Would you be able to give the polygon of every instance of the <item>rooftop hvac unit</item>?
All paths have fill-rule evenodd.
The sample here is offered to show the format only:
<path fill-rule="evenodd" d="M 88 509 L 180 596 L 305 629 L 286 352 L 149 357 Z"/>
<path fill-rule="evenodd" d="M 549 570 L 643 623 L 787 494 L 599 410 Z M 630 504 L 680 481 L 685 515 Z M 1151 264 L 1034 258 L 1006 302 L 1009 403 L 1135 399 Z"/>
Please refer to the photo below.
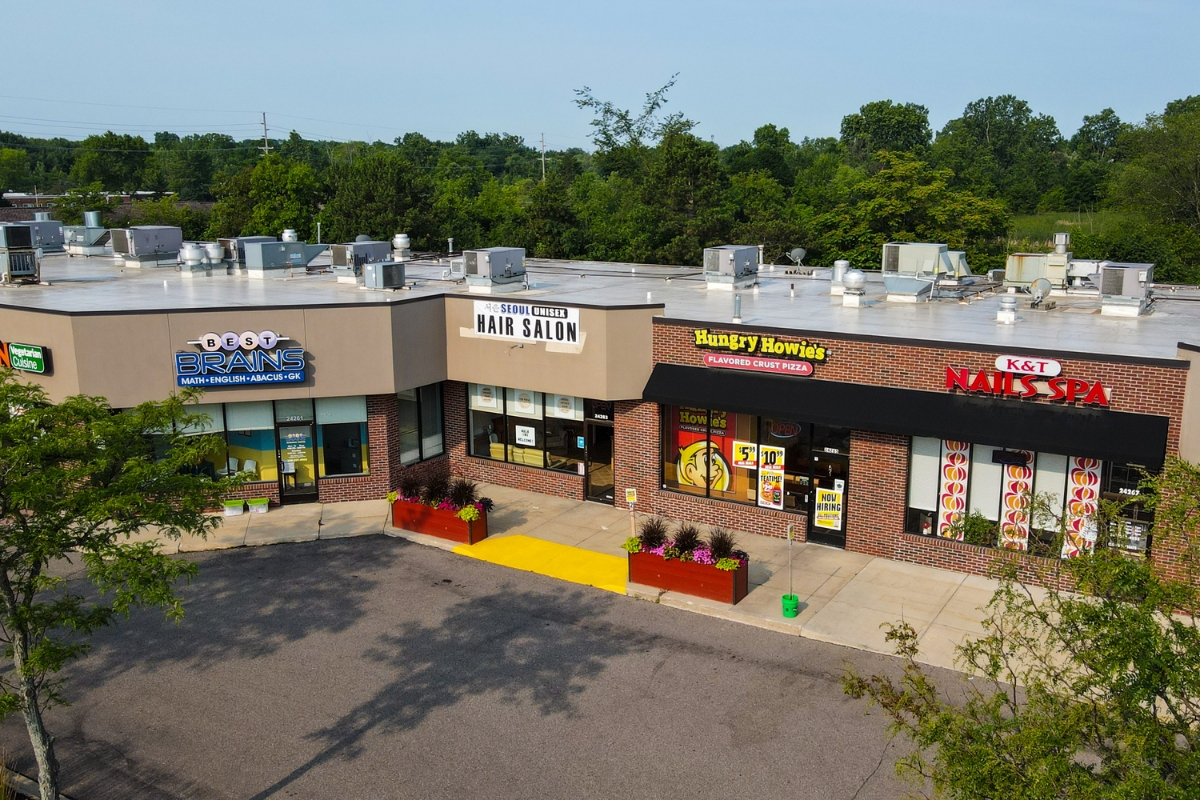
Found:
<path fill-rule="evenodd" d="M 62 251 L 64 243 L 64 229 L 61 222 L 47 219 L 36 219 L 31 221 L 25 221 L 18 223 L 2 223 L 3 226 L 16 225 L 28 227 L 31 234 L 32 246 L 48 251 Z"/>
<path fill-rule="evenodd" d="M 704 275 L 708 288 L 731 289 L 751 285 L 757 280 L 759 251 L 757 245 L 724 245 L 715 247 L 705 248 L 703 255 L 703 265 Z"/>
<path fill-rule="evenodd" d="M 1098 282 L 1101 299 L 1101 314 L 1108 316 L 1138 316 L 1145 313 L 1148 307 L 1149 287 L 1153 280 L 1153 264 L 1123 263 L 1103 261 L 1098 264 L 1098 275 L 1093 278 L 1093 282 Z"/>
<path fill-rule="evenodd" d="M 21 224 L 0 225 L 0 274 L 4 283 L 36 282 L 40 281 L 40 253 L 32 245 L 32 232 L 29 225 Z"/>
<path fill-rule="evenodd" d="M 335 273 L 347 273 L 361 276 L 363 264 L 376 263 L 392 260 L 392 247 L 390 242 L 369 241 L 357 241 L 352 243 L 342 244 L 337 244 L 330 246 L 331 263 Z"/>
<path fill-rule="evenodd" d="M 94 227 L 83 225 L 77 226 L 64 226 L 63 230 L 64 236 L 64 243 L 69 253 L 72 253 L 72 246 L 87 247 L 102 247 L 110 239 L 108 229 L 101 227 Z"/>
<path fill-rule="evenodd" d="M 376 289 L 399 289 L 405 287 L 405 265 L 401 262 L 369 262 L 363 265 L 364 284 L 367 288 Z"/>
<path fill-rule="evenodd" d="M 24 224 L 14 224 L 12 225 L 0 225 L 0 248 L 11 249 L 33 249 L 32 231 L 29 226 Z"/>
<path fill-rule="evenodd" d="M 218 239 L 218 243 L 223 249 L 223 260 L 232 266 L 245 268 L 246 264 L 246 244 L 265 242 L 272 243 L 277 241 L 275 236 L 241 236 Z"/>
<path fill-rule="evenodd" d="M 135 226 L 124 229 L 113 229 L 111 239 L 114 255 L 122 255 L 127 265 L 136 265 L 144 263 L 156 263 L 163 258 L 172 258 L 177 255 L 183 243 L 181 228 L 172 226 Z"/>
<path fill-rule="evenodd" d="M 947 245 L 938 243 L 922 243 L 893 242 L 883 245 L 881 269 L 885 277 L 889 275 L 950 275 L 956 277 L 965 277 L 971 274 L 965 255 L 962 251 L 949 251 Z"/>
<path fill-rule="evenodd" d="M 502 247 L 480 249 L 463 251 L 463 269 L 469 291 L 483 293 L 511 291 L 521 288 L 524 284 L 525 276 L 525 252 L 524 248 Z"/>
<path fill-rule="evenodd" d="M 328 246 L 317 244 L 307 244 L 303 242 L 287 242 L 270 240 L 258 242 L 243 242 L 245 257 L 245 266 L 252 276 L 261 277 L 266 271 L 290 269 L 298 267 L 307 268 L 308 263 L 326 250 Z"/>

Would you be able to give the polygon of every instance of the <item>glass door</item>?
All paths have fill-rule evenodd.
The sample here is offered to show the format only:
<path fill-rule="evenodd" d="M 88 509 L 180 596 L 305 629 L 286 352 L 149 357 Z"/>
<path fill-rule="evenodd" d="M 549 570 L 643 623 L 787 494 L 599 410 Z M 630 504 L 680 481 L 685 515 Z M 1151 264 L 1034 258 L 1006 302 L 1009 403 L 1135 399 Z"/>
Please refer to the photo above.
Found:
<path fill-rule="evenodd" d="M 281 497 L 281 503 L 315 501 L 317 497 L 316 468 L 314 442 L 314 425 L 310 422 L 297 424 L 285 424 L 278 427 L 278 451 Z"/>
<path fill-rule="evenodd" d="M 849 460 L 847 456 L 822 454 L 814 451 L 811 464 L 813 477 L 809 500 L 809 527 L 808 540 L 845 548 L 847 508 Z"/>
<path fill-rule="evenodd" d="M 586 499 L 614 505 L 614 476 L 613 472 L 614 438 L 613 425 L 587 421 L 586 427 Z"/>

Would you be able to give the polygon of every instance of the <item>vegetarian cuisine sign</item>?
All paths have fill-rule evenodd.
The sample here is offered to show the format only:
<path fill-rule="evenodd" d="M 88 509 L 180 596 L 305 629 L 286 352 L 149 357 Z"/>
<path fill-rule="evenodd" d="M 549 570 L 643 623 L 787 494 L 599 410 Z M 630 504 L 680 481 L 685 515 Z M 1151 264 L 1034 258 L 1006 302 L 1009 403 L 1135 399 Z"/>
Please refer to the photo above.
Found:
<path fill-rule="evenodd" d="M 805 340 L 781 339 L 773 336 L 715 332 L 708 329 L 697 329 L 693 331 L 695 347 L 713 352 L 703 353 L 704 366 L 805 376 L 813 375 L 814 363 L 825 363 L 830 353 L 825 346 Z"/>

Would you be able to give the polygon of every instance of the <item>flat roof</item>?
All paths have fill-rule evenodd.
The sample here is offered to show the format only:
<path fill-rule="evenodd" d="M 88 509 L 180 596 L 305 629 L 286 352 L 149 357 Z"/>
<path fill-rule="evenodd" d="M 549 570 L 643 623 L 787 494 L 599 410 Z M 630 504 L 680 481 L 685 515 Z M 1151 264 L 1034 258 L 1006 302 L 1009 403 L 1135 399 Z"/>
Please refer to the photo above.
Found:
<path fill-rule="evenodd" d="M 531 289 L 493 295 L 469 294 L 464 284 L 443 277 L 450 264 L 444 259 L 411 261 L 406 269 L 410 290 L 383 293 L 340 282 L 330 273 L 302 273 L 258 280 L 233 270 L 186 274 L 173 267 L 124 268 L 110 256 L 74 257 L 51 253 L 43 258 L 43 286 L 0 286 L 0 307 L 69 314 L 158 312 L 253 308 L 395 304 L 442 295 L 549 302 L 601 308 L 662 305 L 666 319 L 712 326 L 733 326 L 733 293 L 707 288 L 700 268 L 527 258 Z M 988 290 L 967 300 L 946 299 L 905 303 L 887 302 L 880 275 L 868 273 L 865 308 L 844 307 L 840 296 L 830 296 L 829 269 L 815 268 L 796 275 L 780 265 L 760 271 L 758 288 L 740 291 L 742 325 L 797 332 L 812 337 L 822 335 L 910 341 L 925 344 L 1070 353 L 1102 357 L 1176 360 L 1179 342 L 1200 344 L 1200 288 L 1157 289 L 1153 313 L 1137 318 L 1101 316 L 1096 294 L 1076 293 L 1052 297 L 1058 307 L 1045 311 L 1030 309 L 1027 295 L 1019 295 L 1018 322 L 1008 325 L 995 321 L 1000 296 Z M 312 265 L 329 264 L 326 255 Z"/>

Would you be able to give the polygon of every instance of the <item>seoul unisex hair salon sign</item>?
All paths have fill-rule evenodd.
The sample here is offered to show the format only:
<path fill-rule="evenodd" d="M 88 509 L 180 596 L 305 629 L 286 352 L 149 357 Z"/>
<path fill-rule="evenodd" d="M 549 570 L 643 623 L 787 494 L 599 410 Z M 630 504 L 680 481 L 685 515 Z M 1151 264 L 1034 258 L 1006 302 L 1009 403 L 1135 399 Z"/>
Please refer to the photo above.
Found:
<path fill-rule="evenodd" d="M 528 342 L 578 344 L 580 340 L 579 308 L 477 300 L 474 304 L 474 333 L 478 336 Z"/>
<path fill-rule="evenodd" d="M 1028 398 L 1042 397 L 1047 400 L 1090 405 L 1109 406 L 1111 392 L 1100 382 L 1062 376 L 1062 365 L 1055 360 L 1008 355 L 1000 355 L 995 360 L 995 372 L 981 370 L 973 373 L 965 368 L 947 367 L 945 381 L 946 389 L 989 394 L 1005 397 Z"/>
<path fill-rule="evenodd" d="M 824 363 L 828 359 L 829 351 L 825 346 L 805 340 L 787 340 L 769 336 L 720 333 L 705 329 L 693 330 L 695 347 L 712 351 L 703 355 L 704 366 L 805 376 L 813 374 L 814 363 Z"/>
<path fill-rule="evenodd" d="M 175 354 L 175 368 L 178 386 L 186 387 L 238 386 L 304 382 L 305 378 L 305 358 L 303 349 L 281 346 L 282 342 L 292 341 L 286 336 L 281 336 L 269 330 L 259 332 L 247 331 L 240 334 L 229 332 L 223 334 L 207 333 L 187 343 L 201 347 L 202 353 L 179 352 Z"/>

